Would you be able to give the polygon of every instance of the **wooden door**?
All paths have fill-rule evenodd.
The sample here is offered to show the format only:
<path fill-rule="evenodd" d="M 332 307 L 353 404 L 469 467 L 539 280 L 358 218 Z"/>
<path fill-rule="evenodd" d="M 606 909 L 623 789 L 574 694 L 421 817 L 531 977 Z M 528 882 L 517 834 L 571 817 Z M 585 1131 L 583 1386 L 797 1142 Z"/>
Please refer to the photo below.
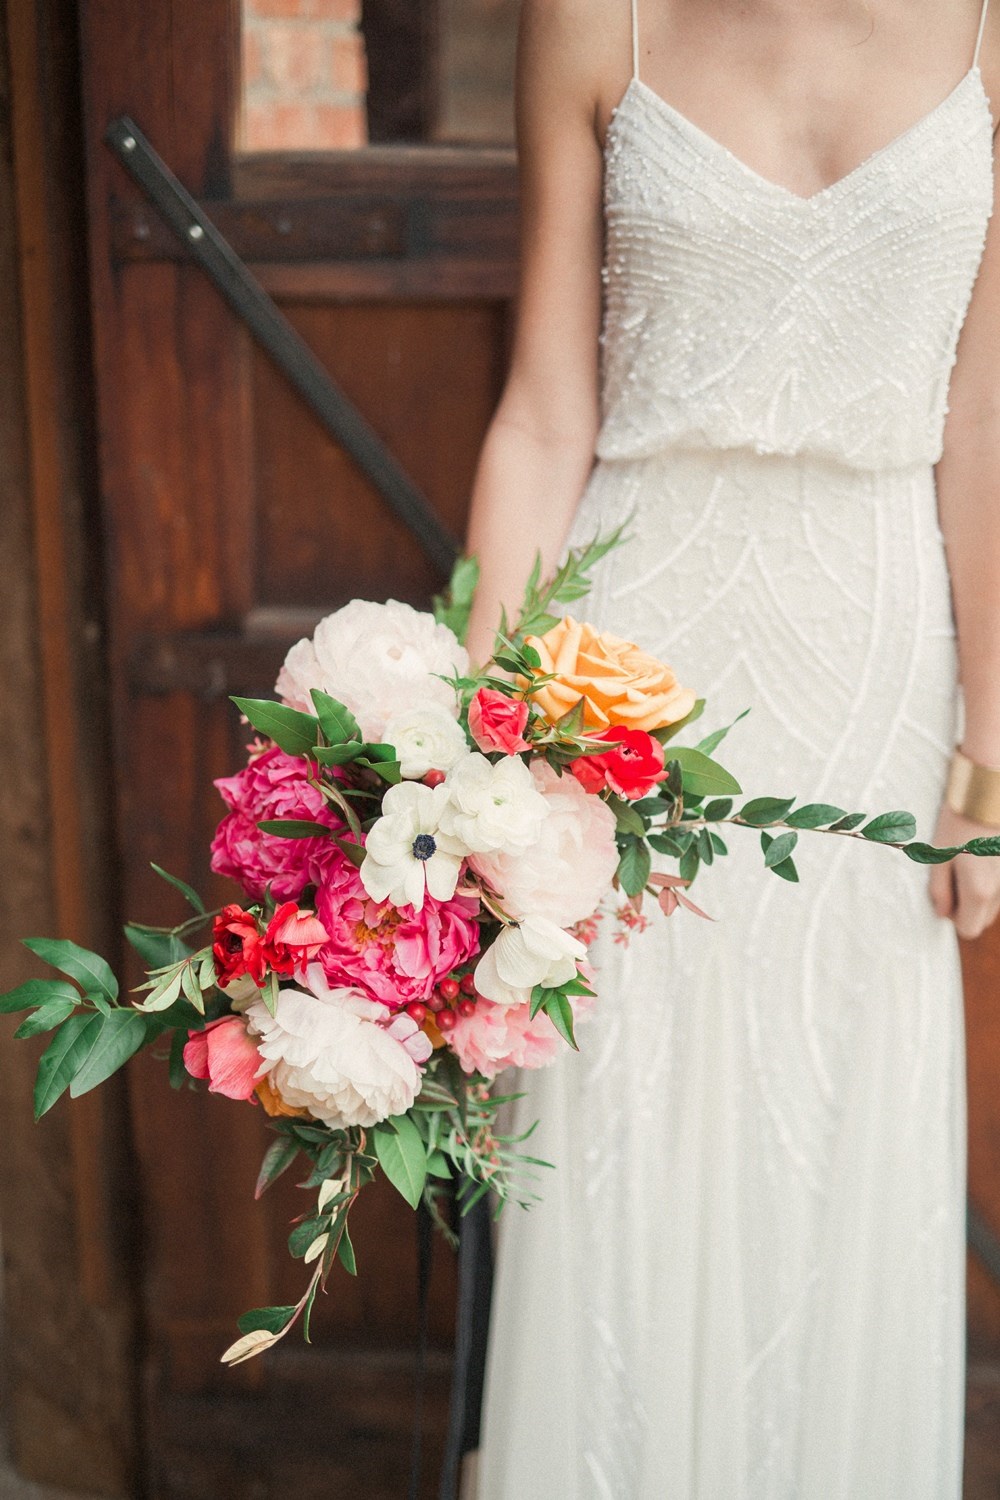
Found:
<path fill-rule="evenodd" d="M 269 694 L 284 651 L 325 612 L 355 595 L 425 604 L 442 581 L 410 534 L 323 430 L 151 209 L 102 141 L 110 119 L 127 112 L 236 248 L 456 535 L 460 535 L 477 450 L 501 384 L 514 263 L 514 167 L 510 149 L 393 144 L 328 152 L 237 154 L 240 17 L 228 0 L 88 0 L 81 13 L 92 280 L 124 911 L 147 921 L 173 905 L 148 866 L 151 858 L 222 897 L 207 872 L 209 840 L 222 808 L 210 782 L 241 764 L 244 740 L 229 693 Z M 390 1190 L 371 1190 L 359 1205 L 356 1238 L 361 1278 L 334 1277 L 309 1351 L 290 1340 L 267 1361 L 224 1372 L 217 1361 L 245 1307 L 294 1300 L 302 1265 L 290 1263 L 283 1243 L 302 1194 L 284 1182 L 258 1206 L 252 1188 L 268 1134 L 258 1111 L 219 1099 L 173 1095 L 161 1061 L 146 1056 L 130 1070 L 129 1089 L 144 1208 L 145 1424 L 150 1493 L 157 1497 L 404 1495 L 409 1462 L 416 1311 L 416 1244 L 413 1217 Z M 444 1421 L 454 1296 L 452 1257 L 440 1246 L 431 1297 L 428 1494 Z"/>

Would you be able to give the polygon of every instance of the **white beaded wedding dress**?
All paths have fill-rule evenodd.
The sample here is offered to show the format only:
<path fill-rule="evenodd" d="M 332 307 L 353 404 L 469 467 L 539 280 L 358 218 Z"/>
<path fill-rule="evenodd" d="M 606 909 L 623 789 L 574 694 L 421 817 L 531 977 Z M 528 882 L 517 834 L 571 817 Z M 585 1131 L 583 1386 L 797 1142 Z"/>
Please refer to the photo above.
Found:
<path fill-rule="evenodd" d="M 798 886 L 766 873 L 755 833 L 724 829 L 731 854 L 700 873 L 692 895 L 716 920 L 659 915 L 624 948 L 607 932 L 591 950 L 600 975 L 597 1015 L 580 1028 L 581 1053 L 521 1079 L 520 1123 L 542 1120 L 531 1149 L 550 1162 L 536 1207 L 502 1214 L 477 1500 L 958 1500 L 962 1459 L 965 1116 L 960 970 L 954 928 L 930 907 L 926 871 L 895 851 L 806 832 L 798 843 Z M 932 468 L 940 453 L 949 377 L 993 201 L 991 114 L 978 67 L 981 26 L 971 69 L 936 108 L 846 176 L 807 198 L 760 176 L 660 98 L 635 73 L 607 133 L 603 410 L 596 464 L 573 526 L 573 544 L 627 520 L 631 540 L 600 564 L 585 616 L 663 657 L 710 705 L 686 744 L 753 705 L 722 747 L 745 792 L 833 802 L 850 811 L 908 808 L 930 840 L 959 719 L 954 622 Z"/>

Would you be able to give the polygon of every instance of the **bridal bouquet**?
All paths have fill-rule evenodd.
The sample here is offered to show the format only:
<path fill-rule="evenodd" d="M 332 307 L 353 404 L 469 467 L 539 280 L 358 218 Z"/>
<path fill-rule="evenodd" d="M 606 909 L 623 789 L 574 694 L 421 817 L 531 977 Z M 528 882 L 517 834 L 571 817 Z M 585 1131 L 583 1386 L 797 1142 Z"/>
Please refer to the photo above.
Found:
<path fill-rule="evenodd" d="M 315 1296 L 336 1261 L 355 1272 L 348 1217 L 359 1192 L 381 1170 L 413 1208 L 424 1202 L 447 1234 L 438 1199 L 453 1180 L 463 1210 L 485 1192 L 526 1203 L 520 1175 L 538 1164 L 497 1128 L 494 1079 L 508 1067 L 537 1068 L 552 1061 L 596 1002 L 586 950 L 602 917 L 620 923 L 620 937 L 641 923 L 644 896 L 669 916 L 682 909 L 704 917 L 687 893 L 700 868 L 728 852 L 718 829 L 726 823 L 759 830 L 766 870 L 796 881 L 793 851 L 801 830 L 816 830 L 900 847 L 913 860 L 932 864 L 961 852 L 914 842 L 914 819 L 904 811 L 868 816 L 833 806 L 757 796 L 734 808 L 742 788 L 714 756 L 727 728 L 682 747 L 673 742 L 705 706 L 667 667 L 628 641 L 553 612 L 586 596 L 590 568 L 618 541 L 614 536 L 571 553 L 555 576 L 542 583 L 537 563 L 516 622 L 503 621 L 491 661 L 474 672 L 461 642 L 478 570 L 463 559 L 433 616 L 397 602 L 351 601 L 288 652 L 272 700 L 234 699 L 254 733 L 244 768 L 216 783 L 226 808 L 212 844 L 212 868 L 237 882 L 241 897 L 212 912 L 188 884 L 159 870 L 193 908 L 192 917 L 171 929 L 130 923 L 125 934 L 148 966 L 135 1000 L 124 1000 L 107 961 L 65 940 L 29 939 L 26 945 L 63 977 L 30 980 L 0 999 L 0 1012 L 31 1011 L 15 1035 L 54 1034 L 37 1068 L 35 1116 L 100 1084 L 141 1048 L 167 1042 L 171 1083 L 206 1082 L 209 1090 L 263 1109 L 275 1132 L 257 1181 L 257 1195 L 301 1157 L 316 1199 L 290 1232 L 289 1251 L 312 1268 L 299 1303 L 247 1312 L 224 1360 L 235 1364 L 272 1346 L 301 1316 L 306 1337 Z M 1000 837 L 960 846 L 976 855 L 1000 853 Z M 652 853 L 677 860 L 676 874 L 653 871 Z"/>

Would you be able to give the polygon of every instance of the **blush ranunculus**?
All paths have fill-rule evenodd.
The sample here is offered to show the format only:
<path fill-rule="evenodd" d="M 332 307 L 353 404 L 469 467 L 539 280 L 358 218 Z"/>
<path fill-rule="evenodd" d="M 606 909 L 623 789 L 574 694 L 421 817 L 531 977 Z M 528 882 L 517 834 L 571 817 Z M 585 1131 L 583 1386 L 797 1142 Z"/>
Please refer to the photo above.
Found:
<path fill-rule="evenodd" d="M 531 915 L 543 917 L 565 929 L 589 917 L 608 891 L 618 863 L 614 814 L 603 800 L 590 794 L 571 776 L 559 773 L 540 757 L 530 764 L 531 778 L 549 807 L 535 843 L 518 854 L 492 853 L 472 855 L 469 862 L 474 872 L 502 897 L 506 912 L 516 919 Z"/>
<path fill-rule="evenodd" d="M 222 986 L 247 975 L 258 986 L 263 985 L 267 963 L 263 940 L 256 917 L 236 903 L 228 904 L 215 918 L 213 925 L 213 953 L 218 981 Z"/>
<path fill-rule="evenodd" d="M 626 800 L 637 800 L 649 795 L 664 776 L 665 756 L 663 746 L 646 731 L 612 727 L 588 738 L 610 742 L 611 748 L 602 754 L 580 756 L 568 768 L 588 793 L 607 788 Z"/>
<path fill-rule="evenodd" d="M 248 1033 L 246 1024 L 241 1017 L 227 1016 L 208 1023 L 202 1031 L 189 1031 L 189 1039 L 183 1050 L 184 1065 L 192 1077 L 208 1080 L 209 1090 L 237 1100 L 247 1100 L 253 1097 L 262 1060 L 256 1045 Z"/>
<path fill-rule="evenodd" d="M 296 969 L 304 970 L 308 962 L 315 958 L 328 939 L 328 933 L 313 912 L 299 908 L 295 902 L 286 902 L 276 910 L 264 934 L 264 949 L 266 961 L 272 970 L 283 975 L 291 975 Z"/>
<path fill-rule="evenodd" d="M 390 1007 L 399 1008 L 413 1001 L 426 1001 L 439 981 L 470 960 L 478 952 L 479 930 L 477 919 L 478 902 L 474 897 L 456 896 L 441 902 L 427 894 L 420 912 L 408 905 L 394 907 L 388 901 L 376 902 L 368 896 L 356 867 L 344 857 L 329 868 L 316 893 L 316 914 L 330 937 L 317 956 L 331 984 L 356 986 Z"/>
<path fill-rule="evenodd" d="M 268 886 L 277 900 L 297 899 L 306 885 L 315 883 L 324 866 L 338 852 L 332 840 L 324 838 L 288 839 L 263 833 L 257 825 L 260 821 L 291 819 L 318 822 L 340 833 L 344 824 L 308 778 L 309 763 L 273 747 L 252 758 L 247 766 L 235 775 L 214 782 L 230 811 L 218 826 L 212 845 L 211 870 L 235 879 L 253 899 L 262 899 Z"/>
<path fill-rule="evenodd" d="M 568 614 L 542 637 L 530 636 L 526 640 L 540 656 L 539 674 L 554 674 L 554 679 L 540 687 L 533 695 L 534 703 L 550 722 L 554 723 L 583 699 L 584 728 L 601 731 L 612 724 L 649 731 L 677 722 L 688 714 L 696 702 L 694 691 L 680 687 L 672 669 L 631 642 L 576 621 Z"/>
<path fill-rule="evenodd" d="M 529 712 L 528 705 L 523 699 L 516 699 L 494 689 L 480 688 L 470 702 L 468 713 L 469 730 L 479 749 L 485 753 L 500 752 L 510 756 L 530 749 L 524 734 Z"/>

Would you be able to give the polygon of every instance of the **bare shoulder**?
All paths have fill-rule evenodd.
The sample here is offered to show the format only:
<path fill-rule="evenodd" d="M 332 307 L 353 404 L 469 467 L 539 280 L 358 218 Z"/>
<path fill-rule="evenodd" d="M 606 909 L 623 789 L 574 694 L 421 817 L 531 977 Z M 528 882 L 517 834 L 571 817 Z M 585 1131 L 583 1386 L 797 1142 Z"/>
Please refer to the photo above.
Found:
<path fill-rule="evenodd" d="M 630 73 L 631 39 L 631 13 L 629 0 L 522 0 L 520 21 L 519 68 L 523 76 L 545 80 L 565 100 L 577 100 L 589 110 L 605 114 L 608 100 L 622 91 Z"/>

